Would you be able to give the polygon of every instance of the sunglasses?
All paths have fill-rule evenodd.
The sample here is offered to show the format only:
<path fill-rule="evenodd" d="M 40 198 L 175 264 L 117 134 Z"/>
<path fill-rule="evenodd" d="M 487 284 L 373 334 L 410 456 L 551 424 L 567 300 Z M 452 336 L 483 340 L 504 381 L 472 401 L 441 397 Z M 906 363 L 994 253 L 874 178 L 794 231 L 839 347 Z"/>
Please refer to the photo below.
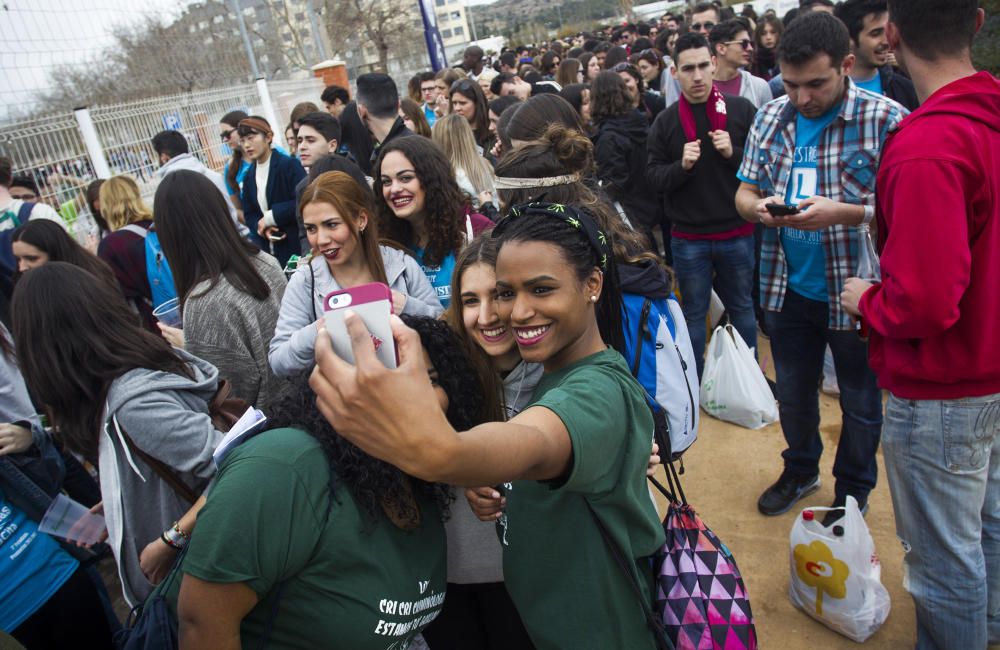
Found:
<path fill-rule="evenodd" d="M 612 67 L 611 71 L 615 73 L 630 72 L 632 67 L 630 63 L 626 62 L 621 62 Z"/>
<path fill-rule="evenodd" d="M 221 141 L 225 142 L 229 139 L 231 135 L 236 129 L 231 129 L 221 133 L 220 136 Z"/>
<path fill-rule="evenodd" d="M 737 41 L 730 41 L 723 43 L 726 45 L 730 45 L 737 44 L 741 46 L 743 50 L 747 51 L 753 49 L 753 42 L 749 39 L 744 39 Z"/>
<path fill-rule="evenodd" d="M 473 86 L 477 85 L 473 81 L 465 79 L 461 79 L 454 82 L 451 86 L 451 91 L 460 90 L 468 91 L 472 91 Z"/>
<path fill-rule="evenodd" d="M 689 28 L 693 31 L 701 31 L 703 27 L 706 30 L 710 30 L 715 27 L 716 23 L 711 21 L 707 21 L 703 23 L 693 23 Z"/>

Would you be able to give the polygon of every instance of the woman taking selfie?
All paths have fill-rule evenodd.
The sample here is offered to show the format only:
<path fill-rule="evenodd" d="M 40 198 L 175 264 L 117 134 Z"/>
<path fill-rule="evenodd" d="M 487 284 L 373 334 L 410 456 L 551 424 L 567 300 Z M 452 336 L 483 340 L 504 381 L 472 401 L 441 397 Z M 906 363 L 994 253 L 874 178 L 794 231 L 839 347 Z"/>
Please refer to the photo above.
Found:
<path fill-rule="evenodd" d="M 307 175 L 298 160 L 272 148 L 273 131 L 265 119 L 258 116 L 250 116 L 240 122 L 238 129 L 244 158 L 252 163 L 252 168 L 247 173 L 242 189 L 241 199 L 246 224 L 250 231 L 250 240 L 264 251 L 272 251 L 283 269 L 291 255 L 299 253 L 299 239 L 295 205 L 295 186 Z"/>
<path fill-rule="evenodd" d="M 642 391 L 617 350 L 623 339 L 620 316 L 621 296 L 608 239 L 587 211 L 563 203 L 516 206 L 495 231 L 498 247 L 496 278 L 501 323 L 513 332 L 523 360 L 544 365 L 544 374 L 528 407 L 508 422 L 480 425 L 459 434 L 427 405 L 434 397 L 415 333 L 397 322 L 394 326 L 401 367 L 391 371 L 380 365 L 357 317 L 347 319 L 355 344 L 356 369 L 335 356 L 328 341 L 320 337 L 317 347 L 318 370 L 310 378 L 322 412 L 341 434 L 371 454 L 398 464 L 403 471 L 428 480 L 460 485 L 497 485 L 506 483 L 506 510 L 500 522 L 506 584 L 535 646 L 542 648 L 659 648 L 647 624 L 639 598 L 652 603 L 651 557 L 665 538 L 644 481 L 653 422 Z M 608 530 L 643 593 L 636 595 L 601 530 Z"/>
<path fill-rule="evenodd" d="M 450 283 L 456 255 L 476 234 L 494 224 L 488 219 L 471 211 L 471 204 L 458 186 L 450 163 L 439 147 L 432 142 L 418 136 L 407 136 L 391 140 L 381 151 L 373 171 L 376 185 L 375 211 L 381 236 L 411 251 L 437 292 L 437 296 L 444 308 L 450 303 Z"/>
<path fill-rule="evenodd" d="M 291 376 L 311 368 L 314 363 L 314 347 L 317 323 L 323 316 L 325 296 L 331 292 L 373 282 L 386 283 L 392 291 L 394 313 L 437 317 L 443 310 L 433 288 L 415 260 L 401 250 L 379 244 L 379 228 L 372 216 L 371 193 L 344 172 L 328 172 L 321 175 L 306 188 L 301 201 L 302 215 L 310 247 L 315 252 L 307 264 L 302 264 L 292 277 L 284 294 L 276 327 L 269 348 L 269 361 L 275 373 L 282 376 Z M 430 142 L 421 136 L 407 136 L 414 139 Z"/>
<path fill-rule="evenodd" d="M 164 339 L 140 328 L 119 293 L 91 274 L 65 262 L 51 262 L 24 275 L 15 290 L 13 301 L 13 333 L 19 364 L 28 388 L 45 407 L 65 446 L 99 466 L 103 510 L 126 601 L 133 606 L 143 601 L 166 572 L 189 535 L 195 518 L 189 510 L 214 473 L 212 453 L 224 435 L 214 428 L 207 408 L 218 387 L 218 371 L 210 364 L 168 344 Z M 164 475 L 171 475 L 178 483 L 168 482 Z"/>
<path fill-rule="evenodd" d="M 285 382 L 274 375 L 268 362 L 268 345 L 274 330 L 286 284 L 285 276 L 275 259 L 240 237 L 232 226 L 225 202 L 206 177 L 181 169 L 165 177 L 159 185 L 154 200 L 156 225 L 163 251 L 172 269 L 183 319 L 183 330 L 158 324 L 169 341 L 216 366 L 220 374 L 231 382 L 233 394 L 267 413 L 286 388 Z"/>

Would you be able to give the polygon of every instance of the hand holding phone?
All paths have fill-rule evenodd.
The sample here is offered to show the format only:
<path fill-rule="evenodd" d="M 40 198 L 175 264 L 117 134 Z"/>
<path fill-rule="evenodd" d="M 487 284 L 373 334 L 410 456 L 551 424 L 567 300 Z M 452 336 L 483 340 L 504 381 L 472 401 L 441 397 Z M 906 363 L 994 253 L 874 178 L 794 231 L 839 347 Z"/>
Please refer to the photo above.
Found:
<path fill-rule="evenodd" d="M 771 216 L 777 218 L 795 215 L 799 213 L 798 207 L 790 205 L 775 203 L 769 203 L 764 206 Z"/>
<path fill-rule="evenodd" d="M 351 342 L 344 320 L 344 314 L 350 309 L 360 317 L 371 334 L 377 358 L 388 368 L 397 368 L 397 357 L 390 322 L 392 312 L 393 296 L 389 287 L 381 283 L 370 283 L 344 290 L 332 292 L 324 298 L 324 317 L 334 350 L 338 356 L 351 364 L 355 363 Z"/>

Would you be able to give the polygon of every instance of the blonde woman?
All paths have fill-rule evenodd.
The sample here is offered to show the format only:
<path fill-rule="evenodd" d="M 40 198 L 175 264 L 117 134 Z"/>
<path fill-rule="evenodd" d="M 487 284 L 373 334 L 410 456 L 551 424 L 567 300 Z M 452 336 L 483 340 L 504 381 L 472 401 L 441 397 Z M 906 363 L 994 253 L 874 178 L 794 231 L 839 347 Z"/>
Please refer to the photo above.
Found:
<path fill-rule="evenodd" d="M 145 248 L 144 241 L 147 233 L 152 226 L 152 213 L 142 199 L 138 185 L 131 177 L 120 175 L 109 179 L 101 185 L 99 196 L 102 217 L 107 221 L 110 232 L 98 245 L 97 255 L 111 267 L 125 297 L 138 313 L 145 328 L 159 334 L 155 319 L 152 314 L 152 296 L 146 273 Z"/>
<path fill-rule="evenodd" d="M 490 203 L 495 205 L 493 200 L 496 193 L 494 175 L 491 165 L 478 151 L 472 130 L 467 120 L 458 114 L 452 114 L 437 120 L 432 130 L 432 140 L 440 147 L 451 162 L 459 188 L 470 196 L 473 208 L 482 211 L 482 203 Z"/>

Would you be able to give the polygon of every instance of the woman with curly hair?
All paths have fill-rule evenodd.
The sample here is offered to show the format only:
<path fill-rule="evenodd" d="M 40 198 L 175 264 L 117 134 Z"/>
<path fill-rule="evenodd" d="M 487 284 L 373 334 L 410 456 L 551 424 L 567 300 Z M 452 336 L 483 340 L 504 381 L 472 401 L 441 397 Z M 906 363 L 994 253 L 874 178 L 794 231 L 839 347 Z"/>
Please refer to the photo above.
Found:
<path fill-rule="evenodd" d="M 648 91 L 657 95 L 662 95 L 660 88 L 662 72 L 665 66 L 663 59 L 658 51 L 650 48 L 642 50 L 630 58 L 630 62 L 636 67 L 642 77 Z"/>
<path fill-rule="evenodd" d="M 271 367 L 278 376 L 291 376 L 313 367 L 316 322 L 322 317 L 324 297 L 331 292 L 373 282 L 386 283 L 392 291 L 394 313 L 433 316 L 443 311 L 434 289 L 416 261 L 402 250 L 379 244 L 380 226 L 376 221 L 370 192 L 347 173 L 335 171 L 321 174 L 307 186 L 300 201 L 304 226 L 313 256 L 301 263 L 285 289 L 268 355 Z M 410 138 L 431 142 L 420 136 L 406 136 Z"/>
<path fill-rule="evenodd" d="M 638 69 L 626 61 L 613 66 L 610 70 L 620 76 L 625 83 L 632 101 L 633 106 L 643 112 L 646 117 L 647 121 L 650 125 L 655 118 L 665 107 L 665 101 L 663 97 L 646 89 L 644 80 Z"/>
<path fill-rule="evenodd" d="M 224 458 L 180 569 L 184 577 L 167 592 L 167 601 L 176 607 L 181 647 L 259 647 L 266 643 L 277 647 L 343 647 L 358 650 L 407 647 L 442 610 L 447 574 L 445 519 L 450 499 L 448 486 L 423 481 L 369 455 L 338 434 L 318 412 L 314 396 L 303 382 L 270 417 L 270 429 L 244 442 Z M 417 331 L 436 405 L 453 426 L 464 429 L 483 422 L 489 415 L 481 382 L 446 323 L 434 319 L 404 316 L 405 322 Z"/>
<path fill-rule="evenodd" d="M 450 302 L 450 282 L 456 255 L 477 233 L 493 225 L 488 219 L 471 211 L 470 201 L 458 186 L 450 162 L 438 146 L 425 138 L 417 136 L 405 136 L 391 140 L 381 151 L 373 169 L 376 187 L 375 211 L 381 236 L 411 251 L 437 292 L 437 297 L 445 308 Z"/>

